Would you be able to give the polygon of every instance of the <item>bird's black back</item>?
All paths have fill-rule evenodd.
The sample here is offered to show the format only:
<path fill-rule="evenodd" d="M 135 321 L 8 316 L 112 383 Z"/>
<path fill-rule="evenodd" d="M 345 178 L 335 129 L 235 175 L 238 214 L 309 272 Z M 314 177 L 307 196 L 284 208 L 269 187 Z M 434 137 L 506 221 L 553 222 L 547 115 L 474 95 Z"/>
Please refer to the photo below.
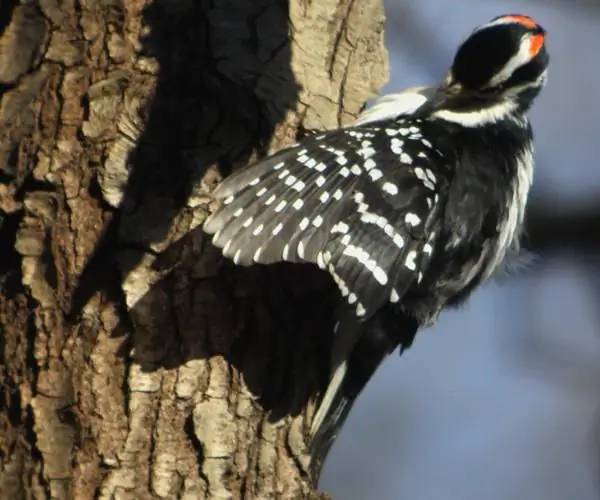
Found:
<path fill-rule="evenodd" d="M 522 118 L 514 118 L 472 129 L 441 121 L 423 123 L 424 133 L 438 137 L 436 144 L 448 164 L 448 178 L 447 189 L 442 195 L 444 200 L 443 215 L 437 222 L 435 229 L 439 234 L 428 268 L 424 272 L 422 281 L 408 290 L 402 302 L 403 310 L 418 319 L 421 325 L 431 324 L 445 305 L 458 305 L 464 301 L 478 284 L 494 272 L 502 263 L 502 258 L 509 248 L 498 248 L 505 243 L 499 239 L 502 230 L 512 232 L 508 240 L 509 245 L 518 245 L 520 221 L 509 221 L 514 196 L 518 196 L 519 183 L 529 180 L 523 170 L 533 168 L 523 163 L 532 150 L 532 133 L 528 122 Z"/>

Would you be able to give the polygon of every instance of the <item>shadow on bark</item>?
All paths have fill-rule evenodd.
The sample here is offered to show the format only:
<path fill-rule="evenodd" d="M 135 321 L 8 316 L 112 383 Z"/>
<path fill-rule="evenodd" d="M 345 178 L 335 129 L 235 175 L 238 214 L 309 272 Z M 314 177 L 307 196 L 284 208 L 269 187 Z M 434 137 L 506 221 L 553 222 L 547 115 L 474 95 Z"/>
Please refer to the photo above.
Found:
<path fill-rule="evenodd" d="M 299 90 L 290 67 L 290 52 L 287 21 L 287 2 L 280 3 L 280 16 L 270 16 L 286 25 L 269 29 L 275 33 L 286 33 L 285 43 L 278 47 L 261 47 L 262 40 L 257 36 L 239 35 L 238 46 L 224 47 L 217 46 L 230 35 L 236 37 L 236 29 L 252 29 L 252 19 L 245 21 L 255 11 L 254 17 L 261 14 L 261 9 L 254 5 L 240 6 L 238 26 L 226 26 L 227 13 L 208 7 L 200 2 L 188 7 L 186 2 L 167 2 L 155 1 L 143 12 L 143 23 L 149 30 L 142 43 L 141 54 L 156 59 L 158 67 L 155 87 L 147 90 L 154 93 L 139 111 L 144 129 L 126 160 L 129 173 L 119 209 L 106 229 L 73 294 L 71 313 L 76 316 L 92 295 L 113 281 L 106 271 L 108 267 L 115 269 L 114 258 L 116 252 L 123 249 L 139 248 L 139 259 L 130 259 L 126 268 L 119 266 L 123 280 L 139 262 L 144 252 L 153 251 L 153 244 L 167 240 L 175 217 L 186 207 L 194 186 L 200 183 L 209 167 L 217 165 L 224 176 L 229 173 L 234 162 L 245 165 L 255 149 L 264 150 L 266 142 L 272 137 L 276 125 L 295 104 Z M 261 52 L 272 55 L 274 49 L 287 61 L 271 68 L 257 57 Z M 269 95 L 261 95 L 256 86 L 259 79 L 268 79 L 272 86 Z M 242 44 L 251 38 L 254 46 L 243 53 Z M 274 7 L 271 1 L 265 0 L 263 10 Z"/>
<path fill-rule="evenodd" d="M 208 214 L 209 192 L 219 179 L 208 171 L 216 164 L 222 175 L 227 175 L 235 165 L 244 166 L 255 152 L 266 154 L 267 142 L 277 135 L 276 126 L 296 104 L 299 89 L 291 69 L 287 2 L 266 1 L 235 6 L 237 13 L 199 3 L 190 8 L 168 6 L 168 2 L 156 2 L 144 12 L 144 22 L 150 29 L 143 42 L 143 52 L 158 61 L 157 82 L 148 106 L 141 109 L 144 130 L 127 159 L 129 175 L 118 212 L 109 223 L 81 277 L 73 295 L 71 317 L 76 318 L 93 295 L 101 291 L 117 303 L 126 303 L 121 288 L 147 256 L 157 257 L 150 270 L 162 276 L 136 300 L 112 334 L 125 337 L 121 354 L 149 372 L 160 368 L 178 368 L 190 360 L 221 356 L 234 367 L 271 421 L 300 413 L 326 380 L 335 291 L 326 275 L 310 266 L 279 265 L 241 269 L 223 261 L 198 226 L 189 231 L 178 229 L 178 217 L 192 211 L 188 201 L 198 187 L 207 195 L 200 208 Z M 246 33 L 256 25 L 274 35 Z M 239 379 L 230 381 L 233 392 L 241 387 Z"/>
<path fill-rule="evenodd" d="M 288 415 L 297 416 L 305 410 L 309 399 L 314 397 L 327 379 L 327 357 L 330 347 L 336 292 L 327 275 L 311 266 L 281 264 L 240 269 L 227 260 L 214 264 L 216 251 L 198 229 L 189 238 L 198 238 L 200 250 L 197 254 L 177 255 L 178 265 L 137 302 L 129 313 L 136 326 L 132 339 L 135 362 L 148 372 L 157 368 L 176 368 L 191 360 L 221 356 L 236 369 L 261 407 L 268 412 L 270 421 L 275 421 Z"/>

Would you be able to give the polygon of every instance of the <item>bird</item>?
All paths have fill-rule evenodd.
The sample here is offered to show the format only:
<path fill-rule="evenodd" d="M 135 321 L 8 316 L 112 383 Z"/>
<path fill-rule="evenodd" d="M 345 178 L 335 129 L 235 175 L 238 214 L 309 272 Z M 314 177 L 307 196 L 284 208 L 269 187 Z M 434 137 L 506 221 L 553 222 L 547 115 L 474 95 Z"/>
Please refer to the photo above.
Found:
<path fill-rule="evenodd" d="M 310 441 L 316 446 L 329 446 L 335 440 L 353 405 L 383 360 L 398 348 L 400 354 L 412 345 L 416 332 L 435 324 L 441 311 L 463 305 L 475 289 L 495 274 L 509 254 L 519 251 L 528 196 L 533 181 L 534 161 L 533 132 L 527 115 L 547 80 L 549 59 L 545 30 L 530 16 L 506 13 L 476 27 L 459 45 L 447 73 L 438 85 L 411 88 L 379 98 L 349 125 L 305 136 L 298 142 L 226 177 L 213 192 L 218 207 L 205 221 L 204 230 L 224 256 L 241 266 L 286 262 L 314 264 L 329 274 L 340 292 L 330 357 L 330 376 L 310 425 Z"/>

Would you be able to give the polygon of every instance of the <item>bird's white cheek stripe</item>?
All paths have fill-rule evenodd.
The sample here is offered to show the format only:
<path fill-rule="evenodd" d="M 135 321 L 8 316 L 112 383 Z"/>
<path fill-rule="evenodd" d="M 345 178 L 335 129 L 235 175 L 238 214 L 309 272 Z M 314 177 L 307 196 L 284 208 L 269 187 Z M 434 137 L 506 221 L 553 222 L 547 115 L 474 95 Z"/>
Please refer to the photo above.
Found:
<path fill-rule="evenodd" d="M 503 66 L 501 70 L 492 77 L 486 86 L 492 87 L 496 86 L 509 79 L 514 72 L 520 67 L 532 60 L 530 53 L 532 38 L 533 37 L 529 36 L 522 39 L 518 52 Z"/>

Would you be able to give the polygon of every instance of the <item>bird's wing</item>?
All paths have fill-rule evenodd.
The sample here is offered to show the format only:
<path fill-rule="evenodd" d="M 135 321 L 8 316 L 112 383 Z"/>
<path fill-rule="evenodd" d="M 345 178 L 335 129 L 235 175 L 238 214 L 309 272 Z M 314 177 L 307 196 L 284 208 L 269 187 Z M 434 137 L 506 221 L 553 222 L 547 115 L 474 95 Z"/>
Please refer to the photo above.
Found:
<path fill-rule="evenodd" d="M 300 145 L 282 151 L 225 179 L 214 193 L 224 203 L 206 222 L 204 230 L 213 236 L 213 243 L 238 264 L 271 263 L 282 261 L 315 263 L 332 275 L 349 304 L 354 305 L 357 316 L 367 319 L 386 301 L 397 302 L 411 285 L 418 281 L 433 250 L 436 235 L 431 223 L 440 219 L 448 179 L 433 170 L 432 157 L 437 154 L 414 124 L 389 121 L 374 126 L 337 130 L 306 138 Z"/>

